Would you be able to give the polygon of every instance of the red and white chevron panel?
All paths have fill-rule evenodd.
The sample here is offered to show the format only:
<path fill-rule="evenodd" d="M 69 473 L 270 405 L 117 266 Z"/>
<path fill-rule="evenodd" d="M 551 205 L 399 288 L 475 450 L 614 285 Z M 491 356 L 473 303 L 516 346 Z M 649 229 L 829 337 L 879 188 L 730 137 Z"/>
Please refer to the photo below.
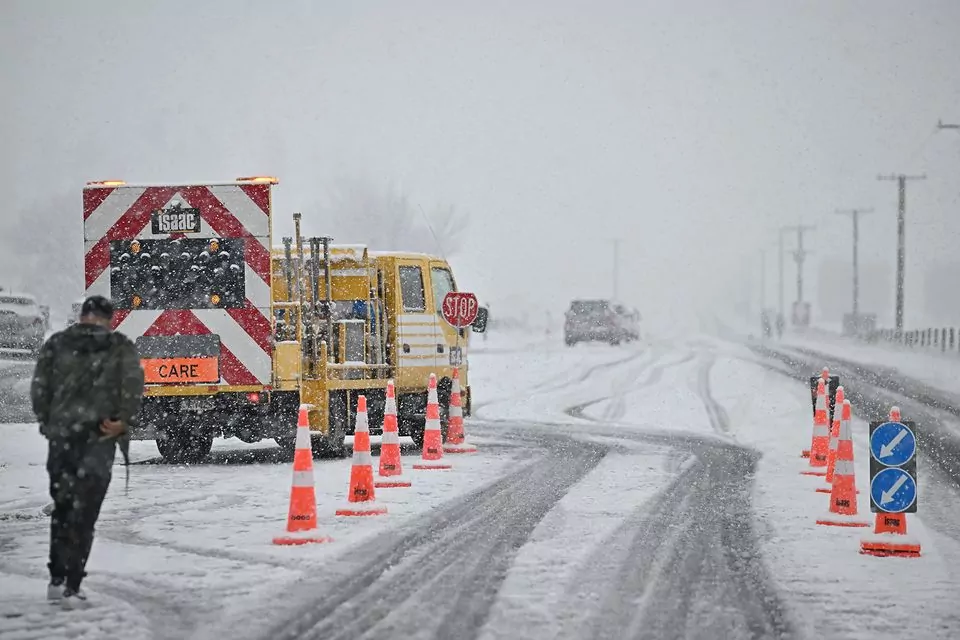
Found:
<path fill-rule="evenodd" d="M 270 385 L 272 373 L 272 343 L 270 315 L 271 288 L 270 247 L 270 184 L 232 184 L 169 186 L 103 186 L 94 184 L 86 187 L 83 192 L 86 294 L 110 296 L 110 264 L 109 245 L 111 241 L 138 238 L 168 238 L 180 235 L 152 234 L 151 213 L 175 203 L 200 210 L 202 222 L 198 237 L 245 238 L 245 307 L 240 309 L 138 310 L 117 310 L 114 320 L 115 328 L 134 340 L 141 336 L 218 334 L 221 341 L 220 369 L 222 385 Z"/>

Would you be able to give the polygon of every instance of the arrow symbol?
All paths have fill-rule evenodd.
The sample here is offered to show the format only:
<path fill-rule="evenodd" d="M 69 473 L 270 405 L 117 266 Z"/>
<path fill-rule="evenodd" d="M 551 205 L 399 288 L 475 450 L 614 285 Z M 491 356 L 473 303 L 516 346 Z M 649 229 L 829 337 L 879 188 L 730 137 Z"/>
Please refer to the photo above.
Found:
<path fill-rule="evenodd" d="M 880 450 L 879 457 L 884 458 L 892 455 L 893 451 L 896 447 L 906 436 L 908 432 L 906 429 L 902 429 L 897 434 L 888 444 L 882 446 Z"/>
<path fill-rule="evenodd" d="M 902 473 L 889 490 L 882 492 L 880 503 L 883 506 L 892 501 L 894 495 L 903 485 L 907 479 L 907 475 Z"/>

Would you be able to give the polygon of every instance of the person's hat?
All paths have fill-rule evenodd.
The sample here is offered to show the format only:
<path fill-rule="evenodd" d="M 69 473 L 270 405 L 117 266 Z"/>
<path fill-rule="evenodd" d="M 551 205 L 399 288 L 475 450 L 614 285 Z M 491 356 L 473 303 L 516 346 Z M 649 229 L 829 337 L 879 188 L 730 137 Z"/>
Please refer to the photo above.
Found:
<path fill-rule="evenodd" d="M 112 319 L 114 311 L 114 307 L 112 303 L 108 298 L 98 295 L 87 298 L 83 303 L 80 312 L 80 316 L 92 315 L 106 319 Z"/>

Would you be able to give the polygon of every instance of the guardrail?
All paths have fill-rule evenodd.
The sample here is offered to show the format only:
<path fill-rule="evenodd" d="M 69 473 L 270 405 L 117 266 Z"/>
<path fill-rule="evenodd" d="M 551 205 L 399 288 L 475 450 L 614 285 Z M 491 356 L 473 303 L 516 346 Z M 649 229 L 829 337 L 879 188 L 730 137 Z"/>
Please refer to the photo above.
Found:
<path fill-rule="evenodd" d="M 879 329 L 857 335 L 858 338 L 871 343 L 884 342 L 912 348 L 921 348 L 945 352 L 960 352 L 960 329 L 953 327 L 940 327 L 936 328 L 917 329 L 899 332 L 893 329 Z"/>

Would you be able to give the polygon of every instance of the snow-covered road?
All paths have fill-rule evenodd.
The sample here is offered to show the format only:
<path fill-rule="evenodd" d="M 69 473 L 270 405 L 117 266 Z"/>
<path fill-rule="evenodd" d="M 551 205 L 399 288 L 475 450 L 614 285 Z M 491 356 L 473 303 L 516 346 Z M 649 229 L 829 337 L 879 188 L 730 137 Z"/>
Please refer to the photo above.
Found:
<path fill-rule="evenodd" d="M 0 426 L 0 638 L 381 638 L 851 638 L 960 638 L 956 598 L 960 590 L 960 467 L 950 471 L 948 447 L 922 442 L 936 461 L 921 465 L 920 511 L 909 523 L 924 545 L 921 559 L 879 559 L 860 555 L 857 530 L 816 526 L 814 519 L 828 505 L 814 478 L 798 475 L 804 463 L 797 454 L 810 438 L 810 394 L 799 380 L 821 357 L 809 354 L 807 363 L 707 337 L 657 339 L 621 348 L 587 345 L 569 349 L 554 341 L 492 337 L 470 356 L 476 415 L 467 422 L 468 436 L 480 446 L 479 454 L 455 457 L 453 472 L 417 474 L 414 488 L 378 492 L 390 514 L 357 522 L 334 519 L 333 510 L 345 493 L 350 461 L 316 461 L 320 527 L 335 543 L 283 550 L 270 544 L 286 513 L 290 468 L 276 448 L 221 441 L 207 463 L 186 468 L 155 463 L 153 442 L 135 443 L 130 495 L 125 497 L 120 467 L 105 506 L 90 564 L 89 588 L 100 604 L 87 612 L 62 613 L 42 603 L 46 543 L 44 445 L 32 424 Z M 904 399 L 872 380 L 846 372 L 858 417 L 899 401 L 908 417 L 924 421 L 937 414 L 939 429 L 954 430 L 958 420 L 948 412 Z M 854 423 L 861 511 L 867 515 L 866 421 Z"/>

